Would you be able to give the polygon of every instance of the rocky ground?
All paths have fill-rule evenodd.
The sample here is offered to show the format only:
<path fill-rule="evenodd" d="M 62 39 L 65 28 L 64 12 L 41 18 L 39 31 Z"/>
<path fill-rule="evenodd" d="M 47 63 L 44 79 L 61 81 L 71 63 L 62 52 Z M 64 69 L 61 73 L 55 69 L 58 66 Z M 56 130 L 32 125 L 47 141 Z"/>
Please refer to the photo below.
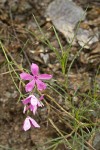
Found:
<path fill-rule="evenodd" d="M 61 67 L 53 51 L 39 40 L 44 37 L 40 33 L 36 23 L 33 16 L 34 15 L 45 34 L 49 39 L 52 45 L 60 51 L 60 48 L 55 36 L 53 29 L 51 28 L 52 24 L 52 20 L 47 20 L 49 19 L 44 16 L 48 6 L 53 0 L 7 0 L 0 0 L 0 40 L 2 41 L 8 52 L 7 54 L 10 60 L 12 57 L 19 65 L 25 67 L 29 70 L 29 64 L 33 62 L 38 64 L 40 67 L 40 71 L 48 73 L 53 74 L 54 79 L 63 82 L 63 76 L 61 72 Z M 55 132 L 51 125 L 48 125 L 47 116 L 47 111 L 46 107 L 39 111 L 36 117 L 41 126 L 40 130 L 36 129 L 33 129 L 27 132 L 23 132 L 21 127 L 24 119 L 22 103 L 18 102 L 19 94 L 10 76 L 8 68 L 6 59 L 3 52 L 0 47 L 0 103 L 1 107 L 0 112 L 0 150 L 7 149 L 3 147 L 9 147 L 13 150 L 45 150 L 45 147 L 38 146 L 54 137 L 58 137 Z M 68 92 L 73 95 L 73 91 L 77 91 L 79 86 L 81 92 L 84 93 L 90 90 L 93 85 L 93 81 L 95 80 L 98 86 L 98 94 L 100 91 L 100 75 L 99 72 L 95 79 L 95 75 L 100 64 L 100 49 L 99 36 L 98 41 L 94 42 L 88 49 L 84 48 L 73 64 L 71 71 L 69 75 Z M 74 2 L 84 10 L 87 8 L 86 22 L 81 23 L 82 28 L 87 29 L 91 29 L 95 32 L 99 31 L 100 23 L 100 4 L 99 0 L 74 0 Z M 72 46 L 69 56 L 68 67 L 75 55 L 81 46 L 78 44 Z M 65 50 L 68 46 L 68 43 L 65 38 L 63 34 L 58 32 L 62 44 Z M 79 102 L 75 96 L 75 102 L 77 106 Z M 60 146 L 57 150 L 62 150 L 66 148 Z M 35 33 L 37 37 L 35 37 L 30 33 Z M 52 92 L 50 94 L 54 96 Z M 63 102 L 59 100 L 59 103 Z M 15 78 L 15 79 L 17 83 L 17 79 Z M 88 102 L 86 100 L 86 105 Z M 18 68 L 14 68 L 17 70 Z M 20 72 L 18 69 L 18 73 Z"/>

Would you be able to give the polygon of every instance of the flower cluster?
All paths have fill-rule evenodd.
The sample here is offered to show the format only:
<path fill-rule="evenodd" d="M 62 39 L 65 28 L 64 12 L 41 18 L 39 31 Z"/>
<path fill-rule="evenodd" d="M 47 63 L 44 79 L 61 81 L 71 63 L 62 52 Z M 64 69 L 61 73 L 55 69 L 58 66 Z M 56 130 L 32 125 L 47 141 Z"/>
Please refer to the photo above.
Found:
<path fill-rule="evenodd" d="M 41 80 L 48 80 L 52 78 L 52 75 L 46 74 L 39 74 L 39 69 L 38 65 L 37 65 L 33 63 L 32 62 L 31 69 L 31 73 L 33 74 L 29 74 L 25 72 L 24 72 L 20 74 L 20 78 L 24 80 L 29 80 L 29 82 L 30 83 L 26 84 L 25 89 L 26 92 L 30 92 L 28 97 L 23 100 L 22 101 L 22 102 L 24 106 L 23 114 L 24 113 L 27 111 L 31 111 L 35 116 L 38 107 L 42 107 L 43 105 L 44 104 L 40 101 L 43 99 L 43 95 L 38 99 L 32 92 L 32 91 L 36 86 L 36 88 L 38 91 L 42 91 L 46 89 L 46 83 L 45 83 Z M 39 128 L 40 127 L 36 121 L 29 116 L 27 116 L 25 120 L 23 125 L 23 129 L 26 131 L 30 129 L 31 127 L 35 127 Z"/>

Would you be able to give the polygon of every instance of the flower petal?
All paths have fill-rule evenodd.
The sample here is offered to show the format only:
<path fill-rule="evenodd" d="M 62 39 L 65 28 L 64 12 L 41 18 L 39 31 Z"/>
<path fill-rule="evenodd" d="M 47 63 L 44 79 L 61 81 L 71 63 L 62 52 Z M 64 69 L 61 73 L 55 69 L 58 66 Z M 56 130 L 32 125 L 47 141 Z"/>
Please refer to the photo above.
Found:
<path fill-rule="evenodd" d="M 33 79 L 32 81 L 28 83 L 25 87 L 26 92 L 29 92 L 33 90 L 31 89 L 33 89 L 35 85 L 35 81 Z"/>
<path fill-rule="evenodd" d="M 44 105 L 38 101 L 38 102 L 37 106 L 40 107 L 42 107 Z"/>
<path fill-rule="evenodd" d="M 37 106 L 34 106 L 33 110 L 32 110 L 34 115 L 35 115 L 37 110 Z"/>
<path fill-rule="evenodd" d="M 23 130 L 26 131 L 30 129 L 31 128 L 31 124 L 29 120 L 29 117 L 27 117 L 24 122 L 23 126 Z"/>
<path fill-rule="evenodd" d="M 39 97 L 40 101 L 44 99 L 44 93 L 43 95 L 41 95 L 40 99 Z"/>
<path fill-rule="evenodd" d="M 34 106 L 30 104 L 29 107 L 30 111 L 33 111 L 34 107 Z"/>
<path fill-rule="evenodd" d="M 52 75 L 46 74 L 42 74 L 38 75 L 39 79 L 44 79 L 48 80 L 52 78 Z"/>
<path fill-rule="evenodd" d="M 31 97 L 31 95 L 26 98 L 27 99 L 22 100 L 22 103 L 25 105 L 29 103 L 30 103 Z"/>
<path fill-rule="evenodd" d="M 37 105 L 33 106 L 33 105 L 28 106 L 30 107 L 30 111 L 32 111 L 35 116 L 37 109 Z"/>
<path fill-rule="evenodd" d="M 32 95 L 30 103 L 32 104 L 30 105 L 36 106 L 38 102 L 38 99 L 33 95 Z"/>
<path fill-rule="evenodd" d="M 31 105 L 27 106 L 25 104 L 23 112 L 24 114 L 29 108 L 31 111 L 30 106 Z"/>
<path fill-rule="evenodd" d="M 30 117 L 29 118 L 32 126 L 35 127 L 40 128 L 40 127 L 35 120 Z"/>
<path fill-rule="evenodd" d="M 36 82 L 38 90 L 40 90 L 41 91 L 46 89 L 46 84 L 42 82 L 42 81 L 37 79 Z"/>
<path fill-rule="evenodd" d="M 33 78 L 33 76 L 27 73 L 24 72 L 20 74 L 20 78 L 24 80 L 32 80 Z"/>
<path fill-rule="evenodd" d="M 33 63 L 32 63 L 31 67 L 31 71 L 33 75 L 38 75 L 39 69 L 38 65 L 37 65 Z"/>
<path fill-rule="evenodd" d="M 33 106 L 34 105 L 30 105 L 30 111 L 32 111 L 35 116 L 37 109 L 37 105 Z"/>
<path fill-rule="evenodd" d="M 27 109 L 25 104 L 24 108 L 23 113 L 25 113 Z"/>

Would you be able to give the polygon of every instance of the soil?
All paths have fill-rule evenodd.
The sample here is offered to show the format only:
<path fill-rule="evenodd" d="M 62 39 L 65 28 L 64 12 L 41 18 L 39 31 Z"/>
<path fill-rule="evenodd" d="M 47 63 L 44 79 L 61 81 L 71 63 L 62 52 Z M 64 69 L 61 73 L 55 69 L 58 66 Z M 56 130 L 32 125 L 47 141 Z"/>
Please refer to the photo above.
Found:
<path fill-rule="evenodd" d="M 29 69 L 30 63 L 34 62 L 38 64 L 40 68 L 41 73 L 44 72 L 48 73 L 53 74 L 53 78 L 59 81 L 63 82 L 63 76 L 61 72 L 61 68 L 59 63 L 53 51 L 42 43 L 38 38 L 43 38 L 39 31 L 39 30 L 34 20 L 33 13 L 36 18 L 41 28 L 42 28 L 46 35 L 50 40 L 53 46 L 59 50 L 59 46 L 56 39 L 52 29 L 50 29 L 52 23 L 46 20 L 45 15 L 45 11 L 47 7 L 52 0 L 21 0 L 0 0 L 0 38 L 4 45 L 8 51 L 8 56 L 10 60 L 10 54 L 12 57 L 19 65 Z M 22 131 L 22 125 L 26 115 L 23 115 L 23 106 L 21 102 L 18 102 L 19 98 L 19 93 L 16 88 L 9 73 L 7 62 L 3 53 L 1 49 L 0 50 L 0 103 L 1 107 L 0 112 L 0 150 L 10 149 L 15 150 L 44 150 L 47 148 L 44 146 L 40 146 L 52 138 L 57 137 L 56 131 L 53 128 L 48 122 L 48 111 L 46 107 L 39 110 L 36 116 L 36 121 L 40 124 L 41 128 L 39 129 L 32 129 L 26 132 Z M 80 91 L 87 92 L 91 87 L 98 67 L 100 63 L 100 46 L 99 42 L 94 43 L 89 50 L 84 49 L 80 55 L 75 61 L 72 67 L 70 75 L 69 89 L 71 95 L 75 89 L 81 85 Z M 80 0 L 73 0 L 84 9 L 86 9 L 88 3 L 89 5 L 87 13 L 87 20 L 90 25 L 93 29 L 99 28 L 100 23 L 99 18 L 100 13 L 99 6 L 100 4 L 98 0 L 93 1 L 87 0 L 84 1 Z M 69 65 L 73 58 L 79 48 L 79 45 L 72 47 L 68 63 Z M 59 33 L 60 38 L 62 43 L 65 48 L 69 46 L 65 39 L 61 33 Z M 37 38 L 33 37 L 27 30 L 27 29 L 37 34 Z M 100 86 L 100 77 L 97 75 L 96 81 L 98 82 L 98 86 Z M 56 150 L 62 150 L 67 149 L 60 145 Z M 15 81 L 20 88 L 20 85 L 14 74 Z M 46 90 L 56 98 L 58 96 L 54 96 L 52 91 Z M 59 104 L 63 102 L 59 100 Z M 19 69 L 15 67 L 16 70 Z M 17 72 L 20 73 L 20 71 Z"/>

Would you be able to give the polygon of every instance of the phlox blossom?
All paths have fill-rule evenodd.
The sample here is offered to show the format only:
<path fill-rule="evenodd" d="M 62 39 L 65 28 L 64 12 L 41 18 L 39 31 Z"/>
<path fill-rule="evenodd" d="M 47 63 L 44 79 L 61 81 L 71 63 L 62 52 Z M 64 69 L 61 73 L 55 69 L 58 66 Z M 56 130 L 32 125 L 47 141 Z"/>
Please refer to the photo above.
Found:
<path fill-rule="evenodd" d="M 21 79 L 25 80 L 29 80 L 30 81 L 25 87 L 26 92 L 28 92 L 32 91 L 33 87 L 34 89 L 35 83 L 37 85 L 37 89 L 41 91 L 46 89 L 46 85 L 43 81 L 42 83 L 42 80 L 48 80 L 52 78 L 52 75 L 46 74 L 39 74 L 39 69 L 38 65 L 37 65 L 33 63 L 32 63 L 31 67 L 31 71 L 32 75 L 25 72 L 21 73 L 20 75 Z"/>
<path fill-rule="evenodd" d="M 40 98 L 40 100 L 39 100 L 33 95 L 31 95 L 26 98 L 27 99 L 22 100 L 22 103 L 25 105 L 24 108 L 23 114 L 24 113 L 28 110 L 32 111 L 35 115 L 36 112 L 38 107 L 42 107 L 44 105 L 39 101 L 43 99 L 43 94 Z"/>
<path fill-rule="evenodd" d="M 30 129 L 31 127 L 40 128 L 40 127 L 35 120 L 28 116 L 27 117 L 24 122 L 23 126 L 23 130 L 26 131 Z"/>

